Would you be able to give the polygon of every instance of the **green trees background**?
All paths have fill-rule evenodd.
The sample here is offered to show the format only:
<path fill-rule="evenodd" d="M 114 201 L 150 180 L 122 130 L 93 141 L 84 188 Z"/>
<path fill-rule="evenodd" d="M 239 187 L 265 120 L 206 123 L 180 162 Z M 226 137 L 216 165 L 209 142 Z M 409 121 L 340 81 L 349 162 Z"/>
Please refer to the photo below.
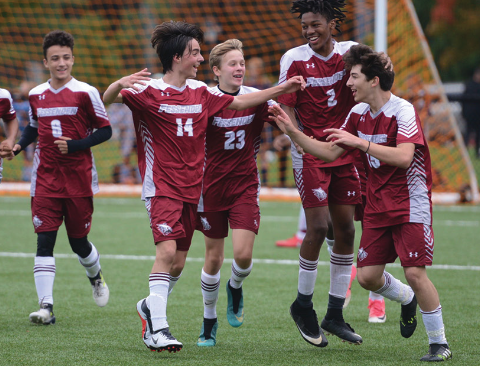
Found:
<path fill-rule="evenodd" d="M 471 77 L 475 68 L 480 66 L 480 0 L 412 0 L 431 49 L 441 77 L 443 82 L 460 81 L 466 81 Z"/>

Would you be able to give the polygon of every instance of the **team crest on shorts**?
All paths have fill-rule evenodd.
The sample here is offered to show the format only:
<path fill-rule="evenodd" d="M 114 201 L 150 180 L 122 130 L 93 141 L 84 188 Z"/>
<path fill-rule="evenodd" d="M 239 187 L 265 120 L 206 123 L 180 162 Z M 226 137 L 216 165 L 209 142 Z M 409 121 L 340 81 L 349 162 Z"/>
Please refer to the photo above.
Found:
<path fill-rule="evenodd" d="M 211 227 L 206 217 L 202 217 L 200 216 L 201 223 L 203 227 L 203 231 L 204 230 L 206 231 L 211 229 Z"/>
<path fill-rule="evenodd" d="M 166 221 L 165 223 L 159 224 L 157 224 L 157 227 L 160 232 L 165 236 L 166 236 L 172 233 L 172 231 L 173 231 L 171 227 L 167 225 Z"/>
<path fill-rule="evenodd" d="M 325 191 L 321 188 L 316 188 L 318 189 L 312 189 L 313 192 L 316 197 L 321 201 L 325 200 L 327 197 L 327 195 Z"/>
<path fill-rule="evenodd" d="M 33 219 L 33 222 L 34 226 L 36 229 L 40 227 L 43 223 L 43 221 L 41 220 L 35 215 Z"/>
<path fill-rule="evenodd" d="M 358 259 L 359 261 L 363 261 L 368 255 L 368 254 L 363 248 L 359 248 L 358 253 Z"/>

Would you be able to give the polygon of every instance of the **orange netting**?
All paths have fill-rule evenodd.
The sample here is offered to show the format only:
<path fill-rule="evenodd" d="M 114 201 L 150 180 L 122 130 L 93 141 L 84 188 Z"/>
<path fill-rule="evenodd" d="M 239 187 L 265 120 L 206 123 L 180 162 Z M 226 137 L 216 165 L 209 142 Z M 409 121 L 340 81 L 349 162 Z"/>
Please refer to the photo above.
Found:
<path fill-rule="evenodd" d="M 63 29 L 73 34 L 76 42 L 74 51 L 75 59 L 73 74 L 76 78 L 96 86 L 102 93 L 112 81 L 146 67 L 155 74 L 163 71 L 150 44 L 150 35 L 155 25 L 168 20 L 183 20 L 200 25 L 205 32 L 204 56 L 205 60 L 197 78 L 212 83 L 212 74 L 208 67 L 208 53 L 214 45 L 229 38 L 238 38 L 243 42 L 248 68 L 250 60 L 257 68 L 247 71 L 246 84 L 264 87 L 277 81 L 281 56 L 289 49 L 304 43 L 301 34 L 299 20 L 289 12 L 292 0 L 181 0 L 171 1 L 145 0 L 54 0 L 48 1 L 0 0 L 2 19 L 0 23 L 0 86 L 9 89 L 16 97 L 17 105 L 21 107 L 22 99 L 30 87 L 45 81 L 49 77 L 42 65 L 43 54 L 41 46 L 44 35 L 53 29 Z M 434 183 L 436 191 L 456 191 L 470 182 L 466 159 L 461 153 L 461 143 L 455 132 L 455 124 L 421 43 L 421 37 L 408 9 L 409 0 L 388 1 L 388 53 L 395 67 L 396 77 L 394 93 L 411 101 L 417 107 L 430 143 L 434 173 Z M 112 140 L 94 149 L 98 171 L 102 182 L 122 181 L 120 172 L 129 171 L 135 164 L 135 157 L 129 164 L 131 150 L 125 141 L 131 132 L 121 122 Z M 346 21 L 341 27 L 343 34 L 336 40 L 353 40 L 373 45 L 374 37 L 374 0 L 348 0 Z M 264 172 L 263 179 L 268 186 L 294 186 L 288 152 L 274 152 L 271 143 L 278 132 L 266 130 L 259 164 Z M 4 181 L 18 181 L 28 176 L 28 155 L 5 164 Z M 26 123 L 25 111 L 18 108 L 22 124 Z M 138 177 L 134 173 L 126 178 L 131 182 L 138 182 Z"/>

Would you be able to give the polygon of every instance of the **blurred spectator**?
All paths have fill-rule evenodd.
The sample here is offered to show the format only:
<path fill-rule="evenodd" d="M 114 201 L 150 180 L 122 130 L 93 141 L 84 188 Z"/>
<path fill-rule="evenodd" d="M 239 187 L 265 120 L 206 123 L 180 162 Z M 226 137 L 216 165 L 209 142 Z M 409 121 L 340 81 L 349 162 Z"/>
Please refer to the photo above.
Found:
<path fill-rule="evenodd" d="M 261 142 L 257 159 L 260 166 L 261 184 L 267 186 L 269 182 L 268 177 L 269 164 L 275 160 L 275 155 L 273 151 L 274 130 L 273 126 L 268 123 L 265 123 L 261 136 Z M 259 57 L 252 57 L 246 61 L 246 72 L 244 80 L 244 85 L 254 87 L 261 90 L 269 88 L 273 84 L 269 78 L 264 72 L 264 61 Z"/>
<path fill-rule="evenodd" d="M 279 182 L 278 187 L 286 187 L 286 181 L 287 163 L 289 155 L 289 151 L 291 147 L 291 142 L 290 138 L 286 135 L 281 133 L 275 137 L 273 141 L 273 148 L 277 151 L 278 161 L 278 168 Z"/>
<path fill-rule="evenodd" d="M 107 107 L 107 111 L 113 130 L 113 139 L 118 140 L 119 142 L 122 159 L 121 163 L 114 165 L 112 173 L 112 179 L 113 183 L 133 184 L 137 184 L 141 182 L 141 180 L 138 167 L 131 165 L 131 155 L 136 151 L 136 141 L 133 120 L 131 111 L 126 105 L 118 103 L 114 103 Z"/>
<path fill-rule="evenodd" d="M 36 86 L 35 82 L 23 81 L 13 96 L 13 106 L 16 111 L 19 124 L 19 133 L 21 134 L 26 126 L 29 124 L 29 103 L 28 99 L 30 90 Z M 23 160 L 22 174 L 21 177 L 22 181 L 30 182 L 32 169 L 33 159 L 36 143 L 30 145 L 25 149 L 21 153 Z"/>
<path fill-rule="evenodd" d="M 204 32 L 204 40 L 202 49 L 202 53 L 205 57 L 205 60 L 202 64 L 198 71 L 198 78 L 204 82 L 211 87 L 216 86 L 217 82 L 213 78 L 213 74 L 208 66 L 209 64 L 208 56 L 210 52 L 220 41 L 220 37 L 222 33 L 222 27 L 215 15 L 210 15 L 205 17 L 203 22 L 201 28 Z"/>
<path fill-rule="evenodd" d="M 480 67 L 477 67 L 471 80 L 465 84 L 466 86 L 462 100 L 462 114 L 466 122 L 466 131 L 464 137 L 465 144 L 468 146 L 472 134 L 475 134 L 474 146 L 476 158 L 480 158 Z"/>

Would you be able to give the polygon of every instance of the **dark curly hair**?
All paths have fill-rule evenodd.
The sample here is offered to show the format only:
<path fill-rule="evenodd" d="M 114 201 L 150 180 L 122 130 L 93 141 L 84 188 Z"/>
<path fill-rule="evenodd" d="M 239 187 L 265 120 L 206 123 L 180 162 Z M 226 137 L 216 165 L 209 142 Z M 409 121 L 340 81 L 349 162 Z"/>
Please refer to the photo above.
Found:
<path fill-rule="evenodd" d="M 45 59 L 47 58 L 47 50 L 52 46 L 58 45 L 59 46 L 65 46 L 70 48 L 73 54 L 74 42 L 74 38 L 70 33 L 60 30 L 56 30 L 49 33 L 44 37 L 43 44 L 43 51 Z"/>
<path fill-rule="evenodd" d="M 339 35 L 341 34 L 340 25 L 346 18 L 345 11 L 341 9 L 345 8 L 345 0 L 295 0 L 292 4 L 290 11 L 293 13 L 299 13 L 298 19 L 300 18 L 306 13 L 310 12 L 316 14 L 320 14 L 325 17 L 327 21 L 336 20 L 336 24 L 335 28 Z"/>
<path fill-rule="evenodd" d="M 361 44 L 350 47 L 348 52 L 344 54 L 343 58 L 346 67 L 349 71 L 354 65 L 361 65 L 361 72 L 366 75 L 367 80 L 371 80 L 376 76 L 379 78 L 380 86 L 383 91 L 390 91 L 393 85 L 395 73 L 391 70 L 385 68 L 388 59 L 383 55 L 377 52 L 373 51 L 373 49 L 368 46 Z"/>
<path fill-rule="evenodd" d="M 178 55 L 182 56 L 186 48 L 189 47 L 189 42 L 193 39 L 197 40 L 199 44 L 203 43 L 204 35 L 203 31 L 196 25 L 180 21 L 169 21 L 156 26 L 151 37 L 151 43 L 153 48 L 155 49 L 163 67 L 163 72 L 164 74 L 172 70 L 173 58 Z"/>

